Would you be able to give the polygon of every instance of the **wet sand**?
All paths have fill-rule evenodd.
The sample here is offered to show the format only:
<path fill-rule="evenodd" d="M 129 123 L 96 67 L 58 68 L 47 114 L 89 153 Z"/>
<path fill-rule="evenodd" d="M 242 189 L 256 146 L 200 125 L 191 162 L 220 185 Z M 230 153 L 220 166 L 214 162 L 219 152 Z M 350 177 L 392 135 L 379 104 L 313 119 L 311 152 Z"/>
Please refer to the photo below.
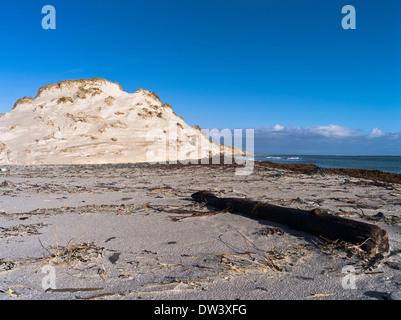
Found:
<path fill-rule="evenodd" d="M 0 173 L 0 299 L 292 299 L 388 299 L 391 293 L 401 291 L 401 187 L 398 176 L 355 174 L 350 171 L 317 170 L 313 167 L 291 168 L 266 162 L 256 164 L 252 175 L 236 176 L 234 165 L 150 165 L 144 164 L 44 166 L 7 166 L 8 171 Z M 319 208 L 344 217 L 376 224 L 389 233 L 390 253 L 383 257 L 368 257 L 356 247 L 346 243 L 332 242 L 267 221 L 250 219 L 244 215 L 218 211 L 192 200 L 191 195 L 200 190 L 208 190 L 222 197 L 239 197 L 307 210 Z"/>

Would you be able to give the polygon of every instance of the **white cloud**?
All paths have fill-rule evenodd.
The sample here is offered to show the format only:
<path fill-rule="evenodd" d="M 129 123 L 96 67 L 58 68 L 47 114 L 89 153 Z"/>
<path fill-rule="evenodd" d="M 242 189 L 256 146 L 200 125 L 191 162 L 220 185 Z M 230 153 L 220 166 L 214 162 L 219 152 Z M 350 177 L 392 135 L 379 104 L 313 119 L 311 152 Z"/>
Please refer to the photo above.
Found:
<path fill-rule="evenodd" d="M 358 154 L 365 155 L 374 154 L 401 155 L 401 132 L 384 132 L 377 128 L 372 129 L 371 133 L 366 133 L 359 129 L 356 129 L 332 124 L 310 127 L 294 127 L 277 125 L 270 127 L 254 128 L 255 132 L 255 150 L 260 153 L 279 154 L 283 153 L 292 154 Z"/>
<path fill-rule="evenodd" d="M 272 127 L 273 131 L 282 131 L 285 127 L 278 124 L 276 124 L 273 128 Z"/>
<path fill-rule="evenodd" d="M 318 134 L 327 137 L 346 137 L 354 135 L 357 130 L 346 127 L 342 127 L 337 125 L 330 124 L 332 125 L 324 126 L 320 126 L 308 128 L 306 128 L 309 132 Z"/>
<path fill-rule="evenodd" d="M 312 136 L 335 137 L 342 137 L 342 138 L 351 136 L 355 135 L 358 130 L 346 127 L 342 127 L 337 125 L 330 124 L 332 125 L 309 127 L 303 127 L 291 128 L 289 125 L 285 127 L 281 125 L 277 124 L 273 127 L 255 128 L 255 130 L 261 132 L 265 132 L 285 134 L 294 134 L 302 136 Z"/>
<path fill-rule="evenodd" d="M 377 128 L 372 129 L 370 133 L 364 132 L 361 130 L 332 124 L 310 127 L 291 127 L 290 125 L 284 126 L 277 124 L 270 127 L 260 127 L 254 128 L 255 148 L 255 153 L 278 154 L 308 154 L 373 155 L 401 155 L 401 132 L 384 132 Z M 244 139 L 243 145 L 247 144 Z"/>
<path fill-rule="evenodd" d="M 378 128 L 373 128 L 370 134 L 369 133 L 369 137 L 373 137 L 372 138 L 376 137 L 380 137 L 385 135 L 383 131 L 382 131 Z"/>

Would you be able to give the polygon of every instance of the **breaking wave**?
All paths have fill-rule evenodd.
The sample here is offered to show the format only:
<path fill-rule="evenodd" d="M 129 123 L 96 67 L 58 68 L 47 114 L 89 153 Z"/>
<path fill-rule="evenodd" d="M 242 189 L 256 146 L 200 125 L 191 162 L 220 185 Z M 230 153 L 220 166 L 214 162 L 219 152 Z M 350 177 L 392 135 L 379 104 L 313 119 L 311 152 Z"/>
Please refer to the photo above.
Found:
<path fill-rule="evenodd" d="M 280 160 L 301 160 L 301 158 L 296 156 L 294 157 L 278 156 L 268 156 L 264 157 L 267 159 Z"/>

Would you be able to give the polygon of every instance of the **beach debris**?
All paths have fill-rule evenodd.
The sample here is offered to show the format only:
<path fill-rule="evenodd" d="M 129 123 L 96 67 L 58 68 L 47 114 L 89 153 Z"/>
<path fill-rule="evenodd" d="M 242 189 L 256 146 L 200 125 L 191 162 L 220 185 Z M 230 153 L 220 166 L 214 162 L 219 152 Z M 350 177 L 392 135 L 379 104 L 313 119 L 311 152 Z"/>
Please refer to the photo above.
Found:
<path fill-rule="evenodd" d="M 167 289 L 159 290 L 145 290 L 141 291 L 135 290 L 131 290 L 130 293 L 140 293 L 144 294 L 153 293 L 176 292 L 177 292 L 189 290 L 193 290 L 202 286 L 200 281 L 186 280 L 182 280 L 174 279 L 174 281 L 169 283 L 153 284 L 146 284 L 142 286 L 145 288 L 165 288 Z"/>
<path fill-rule="evenodd" d="M 354 211 L 346 211 L 342 209 L 339 209 L 338 215 L 350 215 L 354 214 L 358 215 L 362 217 L 364 217 L 364 214 L 362 210 L 363 209 L 360 209 L 362 212 Z"/>
<path fill-rule="evenodd" d="M 305 204 L 305 201 L 301 199 L 299 198 L 301 197 L 297 197 L 297 198 L 292 200 L 292 203 Z"/>
<path fill-rule="evenodd" d="M 278 235 L 280 236 L 284 234 L 285 233 L 281 228 L 277 227 L 273 227 L 267 226 L 269 227 L 266 227 L 261 230 L 254 233 L 255 234 L 268 236 L 271 235 Z"/>
<path fill-rule="evenodd" d="M 362 265 L 362 269 L 365 271 L 373 271 L 373 269 L 377 268 L 380 263 L 384 258 L 384 256 L 383 255 L 379 253 L 371 257 L 365 257 L 360 251 L 359 254 L 364 261 L 365 261 Z"/>
<path fill-rule="evenodd" d="M 228 272 L 236 274 L 246 274 L 252 272 L 270 273 L 274 276 L 281 272 L 291 272 L 292 267 L 296 261 L 309 255 L 309 252 L 312 247 L 305 244 L 290 244 L 285 247 L 280 249 L 276 248 L 272 245 L 268 250 L 263 249 L 258 246 L 251 240 L 239 231 L 236 232 L 243 238 L 246 248 L 243 252 L 238 251 L 234 254 L 224 253 L 215 253 L 224 272 Z"/>
<path fill-rule="evenodd" d="M 4 172 L 8 170 L 4 168 L 0 168 L 0 172 Z"/>
<path fill-rule="evenodd" d="M 264 273 L 272 271 L 275 272 L 283 270 L 283 267 L 274 263 L 272 260 L 268 259 L 261 262 L 253 258 L 249 258 L 248 254 L 232 254 L 222 253 L 215 255 L 220 259 L 220 263 L 224 268 L 226 272 L 230 271 L 238 273 L 258 272 L 264 272 Z"/>
<path fill-rule="evenodd" d="M 314 244 L 320 248 L 322 253 L 333 256 L 341 256 L 337 251 L 341 250 L 346 253 L 346 258 L 351 258 L 355 256 L 359 257 L 360 261 L 355 265 L 362 273 L 368 274 L 381 273 L 381 271 L 377 272 L 372 271 L 377 268 L 384 258 L 384 256 L 380 253 L 374 255 L 370 255 L 366 253 L 366 251 L 360 249 L 360 247 L 356 245 L 353 245 L 344 241 L 333 241 L 326 239 L 320 238 L 325 241 L 323 243 L 319 242 L 313 241 Z M 323 274 L 329 271 L 325 270 Z"/>
<path fill-rule="evenodd" d="M 284 174 L 280 173 L 274 173 L 276 174 L 271 174 L 268 176 L 272 178 L 275 177 L 280 177 Z"/>
<path fill-rule="evenodd" d="M 37 235 L 41 233 L 38 230 L 49 225 L 43 223 L 39 223 L 37 224 L 33 224 L 27 225 L 21 224 L 17 226 L 7 227 L 9 228 L 1 227 L 0 228 L 0 239 L 5 238 L 22 236 L 33 235 Z"/>
<path fill-rule="evenodd" d="M 0 182 L 0 187 L 13 187 L 16 185 L 12 182 L 7 180 L 4 180 L 1 184 Z"/>
<path fill-rule="evenodd" d="M 105 242 L 108 242 L 112 240 L 116 239 L 116 237 L 111 237 L 107 239 L 106 238 Z"/>
<path fill-rule="evenodd" d="M 15 258 L 11 260 L 7 260 L 3 258 L 0 258 L 0 274 L 6 272 L 16 270 L 21 268 L 25 266 L 23 265 L 28 265 L 36 262 L 41 259 L 39 258 Z"/>
<path fill-rule="evenodd" d="M 372 216 L 372 218 L 378 219 L 379 220 L 384 218 L 385 216 L 383 212 L 378 212 L 377 214 Z"/>
<path fill-rule="evenodd" d="M 49 288 L 44 291 L 47 293 L 49 292 L 54 293 L 68 293 L 83 292 L 87 292 L 100 291 L 105 289 L 103 288 L 60 288 L 52 289 L 54 288 Z"/>
<path fill-rule="evenodd" d="M 304 297 L 304 299 L 316 298 L 321 297 L 333 296 L 337 294 L 334 293 L 316 293 L 318 294 L 314 294 L 310 296 Z"/>
<path fill-rule="evenodd" d="M 349 249 L 346 245 L 346 242 L 337 240 L 331 241 L 331 240 L 320 237 L 319 241 L 313 241 L 313 242 L 316 246 L 320 248 L 322 254 L 323 253 L 329 255 L 336 255 L 338 250 L 341 249 L 345 251 L 348 251 L 347 253 L 347 257 L 352 257 L 353 253 L 349 252 Z"/>
<path fill-rule="evenodd" d="M 124 296 L 126 295 L 122 293 L 103 293 L 105 294 L 100 294 L 93 296 L 85 298 L 79 298 L 82 300 L 91 300 L 105 297 L 117 295 Z"/>
<path fill-rule="evenodd" d="M 84 263 L 95 260 L 98 257 L 102 255 L 104 248 L 96 246 L 93 242 L 76 243 L 77 242 L 69 243 L 65 246 L 61 246 L 57 244 L 55 247 L 50 248 L 50 255 L 45 259 L 46 263 L 51 263 L 55 265 L 66 265 L 70 267 L 74 267 L 76 265 L 80 262 Z"/>
<path fill-rule="evenodd" d="M 389 267 L 396 270 L 401 270 L 401 262 L 391 261 L 386 261 L 385 264 Z"/>
<path fill-rule="evenodd" d="M 327 171 L 323 168 L 316 166 L 314 166 L 316 167 L 311 170 L 311 173 L 318 173 L 325 174 L 326 172 Z"/>
<path fill-rule="evenodd" d="M 286 225 L 292 229 L 308 232 L 308 233 L 334 240 L 346 241 L 358 245 L 363 250 L 370 254 L 381 253 L 387 253 L 389 249 L 388 235 L 386 231 L 375 225 L 336 216 L 319 209 L 308 211 L 272 205 L 267 203 L 240 198 L 222 198 L 216 197 L 213 193 L 205 191 L 200 191 L 191 195 L 195 201 L 208 204 L 222 210 L 228 211 L 232 213 L 239 212 L 256 219 L 263 219 Z"/>
<path fill-rule="evenodd" d="M 141 253 L 155 255 L 157 255 L 157 252 L 145 249 L 141 251 Z"/>
<path fill-rule="evenodd" d="M 108 258 L 109 260 L 112 264 L 117 264 L 115 263 L 119 260 L 119 256 L 122 254 L 119 252 L 117 252 L 115 253 Z"/>
<path fill-rule="evenodd" d="M 161 208 L 152 208 L 159 211 L 162 211 L 168 213 L 181 214 L 179 215 L 169 215 L 169 218 L 173 221 L 177 222 L 187 218 L 196 217 L 215 215 L 221 213 L 220 211 L 203 211 L 187 209 L 172 209 L 168 210 Z"/>
<path fill-rule="evenodd" d="M 19 294 L 15 291 L 10 288 L 8 290 L 9 293 L 15 296 L 19 296 Z"/>

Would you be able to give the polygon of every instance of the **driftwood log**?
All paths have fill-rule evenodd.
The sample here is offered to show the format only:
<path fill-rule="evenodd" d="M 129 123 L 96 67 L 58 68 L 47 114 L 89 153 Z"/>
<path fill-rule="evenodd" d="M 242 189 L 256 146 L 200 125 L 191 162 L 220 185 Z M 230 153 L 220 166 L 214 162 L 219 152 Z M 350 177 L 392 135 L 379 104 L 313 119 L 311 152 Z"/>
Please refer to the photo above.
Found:
<path fill-rule="evenodd" d="M 209 192 L 202 191 L 192 194 L 192 198 L 196 201 L 210 205 L 218 209 L 223 210 L 242 213 L 252 218 L 267 220 L 285 225 L 292 229 L 302 231 L 331 240 L 339 240 L 349 242 L 358 245 L 362 249 L 370 254 L 382 253 L 387 253 L 389 249 L 388 235 L 386 231 L 375 225 L 336 216 L 330 214 L 319 209 L 308 211 L 283 207 L 241 198 L 220 198 Z"/>

